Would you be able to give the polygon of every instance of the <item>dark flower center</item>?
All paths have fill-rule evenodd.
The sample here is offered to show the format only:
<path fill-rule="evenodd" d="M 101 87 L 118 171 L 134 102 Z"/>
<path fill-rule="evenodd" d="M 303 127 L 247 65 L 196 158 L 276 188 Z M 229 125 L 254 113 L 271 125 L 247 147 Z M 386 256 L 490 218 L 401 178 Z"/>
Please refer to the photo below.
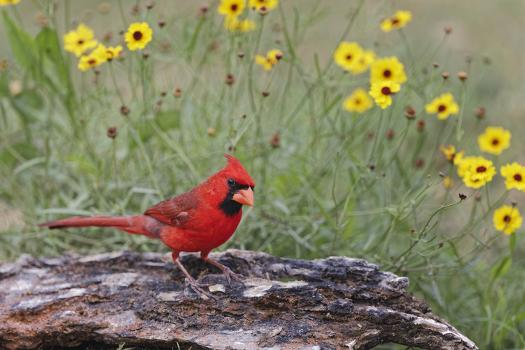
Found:
<path fill-rule="evenodd" d="M 446 106 L 441 104 L 441 105 L 438 106 L 438 112 L 439 112 L 441 113 L 445 111 L 447 107 Z"/>
<path fill-rule="evenodd" d="M 476 168 L 476 172 L 481 173 L 488 171 L 486 170 L 488 169 L 484 166 L 479 166 Z"/>
<path fill-rule="evenodd" d="M 96 59 L 92 59 L 94 58 L 88 60 L 88 64 L 92 66 L 96 64 L 97 63 Z"/>
<path fill-rule="evenodd" d="M 397 17 L 393 17 L 391 20 L 392 25 L 396 25 L 400 23 L 400 21 Z"/>
<path fill-rule="evenodd" d="M 346 60 L 350 61 L 352 59 L 352 55 L 351 54 L 347 54 L 346 56 Z"/>
<path fill-rule="evenodd" d="M 492 145 L 496 146 L 500 143 L 499 139 L 494 138 L 492 141 Z"/>
<path fill-rule="evenodd" d="M 141 31 L 135 31 L 133 34 L 133 36 L 134 40 L 138 41 L 142 39 L 143 35 Z"/>
<path fill-rule="evenodd" d="M 357 98 L 354 100 L 354 103 L 357 105 L 361 104 L 361 99 Z"/>
<path fill-rule="evenodd" d="M 383 95 L 387 95 L 387 96 L 392 94 L 391 90 L 390 88 L 385 86 L 385 88 L 384 86 L 381 90 L 381 92 Z"/>
<path fill-rule="evenodd" d="M 522 178 L 521 174 L 516 174 L 513 176 L 514 180 L 515 180 L 519 182 L 523 181 L 522 180 Z"/>
<path fill-rule="evenodd" d="M 82 45 L 84 42 L 84 40 L 83 39 L 79 39 L 77 42 L 78 45 Z"/>
<path fill-rule="evenodd" d="M 384 69 L 383 76 L 386 78 L 388 78 L 392 76 L 392 74 L 391 70 L 387 69 L 385 71 Z"/>
<path fill-rule="evenodd" d="M 231 6 L 231 10 L 234 12 L 236 12 L 238 8 L 238 4 L 232 4 Z"/>
<path fill-rule="evenodd" d="M 511 217 L 509 215 L 505 215 L 503 219 L 504 222 L 509 223 L 511 221 Z"/>

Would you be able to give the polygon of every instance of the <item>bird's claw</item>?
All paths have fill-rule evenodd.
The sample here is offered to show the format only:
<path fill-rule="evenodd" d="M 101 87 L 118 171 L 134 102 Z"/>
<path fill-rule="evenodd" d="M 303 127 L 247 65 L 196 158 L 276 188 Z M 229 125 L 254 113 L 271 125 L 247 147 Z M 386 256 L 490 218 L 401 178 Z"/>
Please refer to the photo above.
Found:
<path fill-rule="evenodd" d="M 234 272 L 229 268 L 225 266 L 224 265 L 223 273 L 229 285 L 230 284 L 231 286 L 231 281 L 233 280 L 242 284 L 243 285 L 244 285 L 242 277 L 243 276 Z"/>
<path fill-rule="evenodd" d="M 203 289 L 209 287 L 209 284 L 200 283 L 193 279 L 186 278 L 185 281 L 190 285 L 191 289 L 201 296 L 201 297 L 204 296 L 204 299 L 210 299 L 217 300 L 217 297 Z"/>

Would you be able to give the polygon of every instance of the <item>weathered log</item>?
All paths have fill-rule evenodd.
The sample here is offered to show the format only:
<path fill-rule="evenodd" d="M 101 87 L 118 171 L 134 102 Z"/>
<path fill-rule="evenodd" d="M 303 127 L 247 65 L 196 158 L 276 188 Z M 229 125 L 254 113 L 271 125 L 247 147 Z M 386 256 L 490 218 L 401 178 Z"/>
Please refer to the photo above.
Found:
<path fill-rule="evenodd" d="M 211 255 L 245 277 L 244 286 L 234 281 L 230 286 L 214 267 L 206 265 L 195 255 L 184 255 L 182 261 L 200 282 L 210 284 L 209 289 L 218 298 L 205 300 L 186 284 L 182 275 L 164 254 L 121 252 L 82 257 L 73 255 L 56 258 L 39 259 L 23 256 L 17 262 L 0 265 L 0 349 L 54 349 L 71 347 L 105 349 L 114 349 L 120 344 L 148 349 L 369 349 L 383 343 L 396 343 L 426 349 L 477 349 L 476 345 L 450 325 L 431 313 L 428 305 L 407 293 L 408 278 L 380 271 L 377 266 L 362 260 L 338 257 L 309 261 L 279 258 L 264 253 L 231 250 Z"/>

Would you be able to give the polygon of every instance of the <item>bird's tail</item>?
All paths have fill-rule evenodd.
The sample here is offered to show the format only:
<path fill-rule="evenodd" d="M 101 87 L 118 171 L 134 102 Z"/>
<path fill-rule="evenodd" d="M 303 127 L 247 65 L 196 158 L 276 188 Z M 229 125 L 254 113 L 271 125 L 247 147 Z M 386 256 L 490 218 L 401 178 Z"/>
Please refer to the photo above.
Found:
<path fill-rule="evenodd" d="M 50 229 L 57 229 L 77 227 L 113 227 L 132 234 L 141 234 L 153 238 L 158 238 L 158 233 L 156 227 L 158 223 L 155 219 L 142 215 L 136 216 L 104 216 L 82 217 L 72 217 L 64 219 L 52 221 L 40 224 L 38 226 L 43 227 L 47 227 Z"/>

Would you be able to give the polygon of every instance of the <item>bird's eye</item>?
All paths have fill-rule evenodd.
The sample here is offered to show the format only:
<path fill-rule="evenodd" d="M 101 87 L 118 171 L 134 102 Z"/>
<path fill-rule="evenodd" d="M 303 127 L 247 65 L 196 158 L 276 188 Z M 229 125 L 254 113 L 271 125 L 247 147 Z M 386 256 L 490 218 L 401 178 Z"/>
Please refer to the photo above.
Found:
<path fill-rule="evenodd" d="M 231 186 L 235 185 L 235 180 L 231 178 L 230 178 L 226 181 L 229 183 L 227 184 Z"/>

